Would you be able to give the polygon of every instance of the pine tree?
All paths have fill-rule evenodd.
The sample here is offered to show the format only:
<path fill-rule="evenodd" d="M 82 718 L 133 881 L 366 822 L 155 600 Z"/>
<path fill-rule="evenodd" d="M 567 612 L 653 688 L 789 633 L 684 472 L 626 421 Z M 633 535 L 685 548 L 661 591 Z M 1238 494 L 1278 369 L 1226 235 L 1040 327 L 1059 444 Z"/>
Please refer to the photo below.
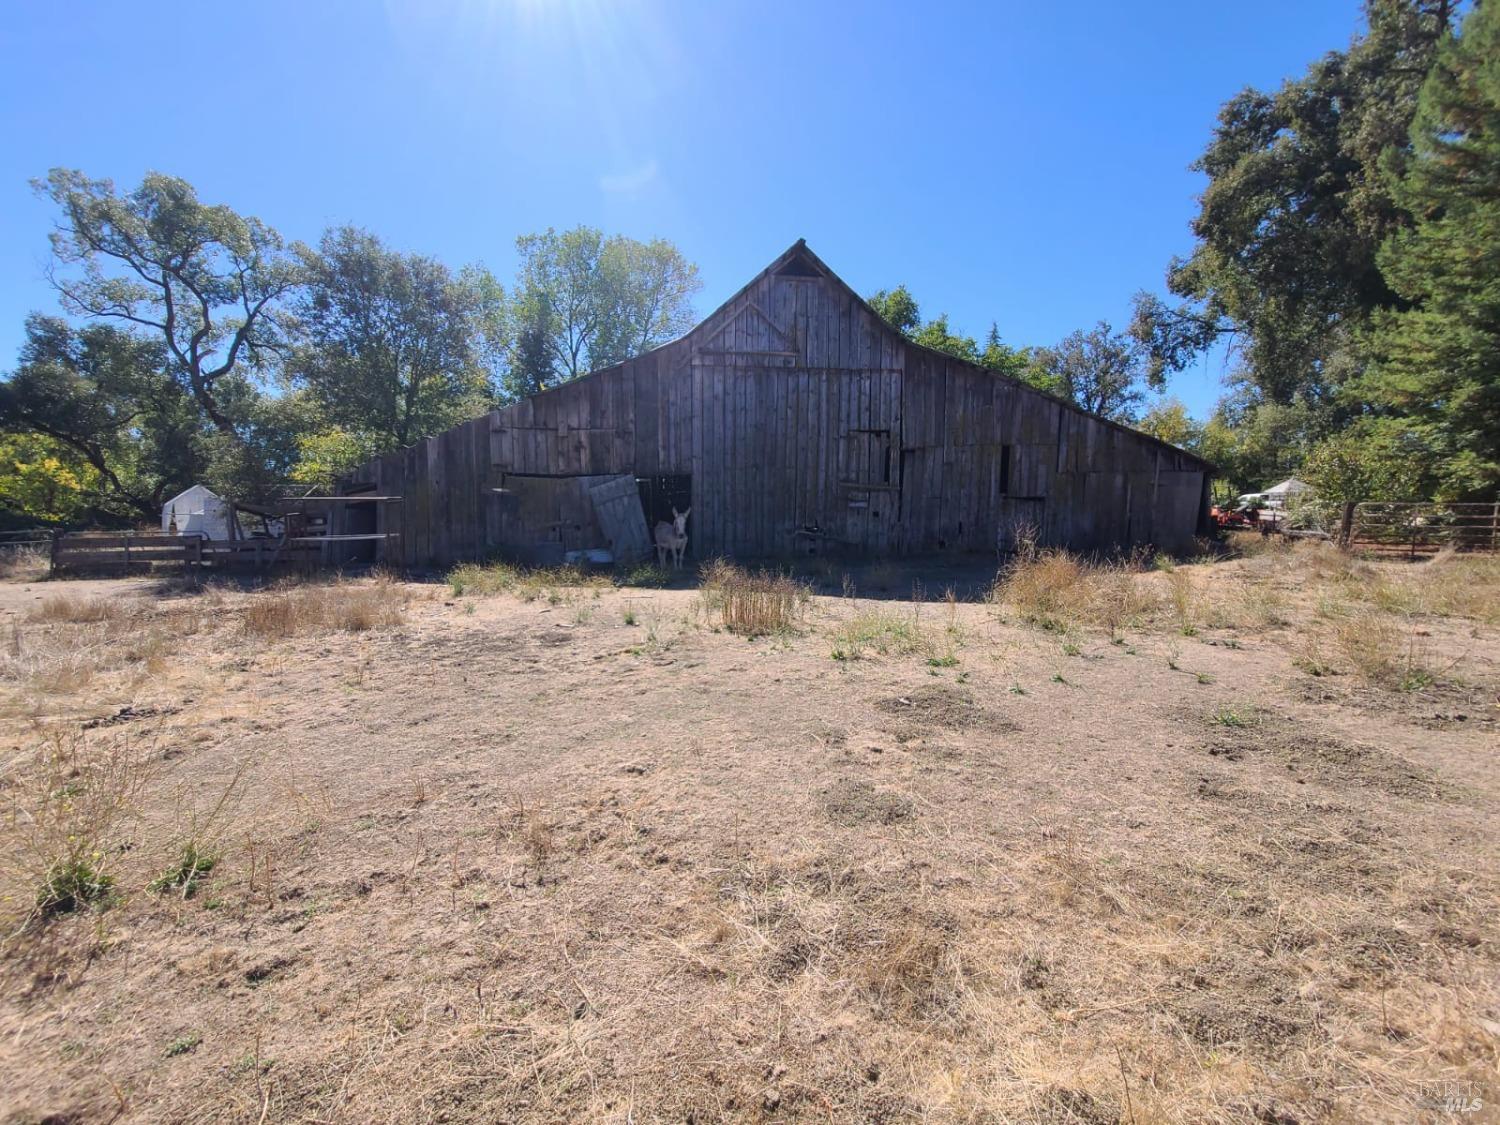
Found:
<path fill-rule="evenodd" d="M 1371 341 L 1372 366 L 1357 389 L 1381 414 L 1382 427 L 1409 431 L 1408 446 L 1427 451 L 1427 473 L 1438 496 L 1455 499 L 1492 499 L 1500 486 L 1500 4 L 1483 4 L 1469 11 L 1460 34 L 1446 39 L 1423 88 L 1412 132 L 1413 150 L 1396 190 L 1399 202 L 1415 216 L 1415 228 L 1392 238 L 1383 249 L 1380 262 L 1388 281 L 1409 307 L 1377 315 Z"/>

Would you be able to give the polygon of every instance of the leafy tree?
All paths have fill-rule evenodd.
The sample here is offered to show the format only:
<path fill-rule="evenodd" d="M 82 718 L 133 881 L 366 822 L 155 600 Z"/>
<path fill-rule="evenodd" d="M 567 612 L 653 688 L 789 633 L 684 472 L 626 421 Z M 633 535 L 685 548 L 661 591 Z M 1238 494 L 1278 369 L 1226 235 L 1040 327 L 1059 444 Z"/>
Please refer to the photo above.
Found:
<path fill-rule="evenodd" d="M 982 366 L 1013 378 L 1024 379 L 1033 359 L 1032 350 L 1028 348 L 1014 348 L 1003 343 L 996 324 L 992 323 L 988 333 L 983 351 L 979 353 L 978 362 Z"/>
<path fill-rule="evenodd" d="M 1413 152 L 1396 187 L 1396 199 L 1416 216 L 1414 228 L 1396 233 L 1380 254 L 1380 264 L 1405 306 L 1378 313 L 1370 341 L 1372 368 L 1353 390 L 1389 418 L 1386 430 L 1405 434 L 1400 456 L 1419 462 L 1430 487 L 1439 495 L 1459 499 L 1493 499 L 1500 484 L 1500 5 L 1475 6 L 1463 20 L 1462 33 L 1444 42 L 1425 84 L 1412 131 Z"/>
<path fill-rule="evenodd" d="M 486 362 L 503 307 L 504 293 L 485 270 L 469 269 L 456 274 L 431 257 L 396 253 L 367 231 L 347 226 L 327 231 L 317 249 L 301 250 L 307 285 L 294 306 L 302 339 L 287 368 L 292 385 L 307 389 L 311 402 L 334 431 L 366 435 L 378 450 L 403 446 L 481 412 L 493 397 Z"/>
<path fill-rule="evenodd" d="M 37 433 L 0 434 L 0 511 L 22 518 L 22 522 L 70 523 L 85 518 L 99 492 L 98 473 L 72 448 L 57 440 Z"/>
<path fill-rule="evenodd" d="M 328 428 L 305 434 L 298 440 L 297 459 L 289 475 L 293 482 L 322 491 L 330 489 L 341 479 L 382 452 L 379 439 L 375 435 L 336 428 Z"/>
<path fill-rule="evenodd" d="M 1145 396 L 1142 385 L 1146 378 L 1145 354 L 1139 343 L 1127 334 L 1114 332 L 1108 323 L 1101 321 L 1091 331 L 1074 331 L 1055 347 L 1037 349 L 1033 382 L 1069 400 L 1088 412 L 1119 421 L 1131 421 Z"/>
<path fill-rule="evenodd" d="M 508 367 L 504 380 L 504 396 L 513 399 L 540 392 L 552 381 L 554 370 L 553 336 L 548 303 L 535 293 L 523 294 L 513 305 L 511 317 L 512 331 Z"/>
<path fill-rule="evenodd" d="M 70 451 L 91 472 L 78 478 L 89 489 L 88 504 L 108 512 L 155 516 L 165 498 L 191 483 L 210 461 L 203 421 L 185 389 L 167 374 L 165 347 L 157 340 L 141 339 L 106 323 L 75 328 L 57 317 L 31 316 L 18 368 L 0 387 L 0 430 L 13 434 L 40 434 Z"/>
<path fill-rule="evenodd" d="M 893 289 L 876 291 L 866 301 L 886 323 L 912 342 L 1015 378 L 1028 378 L 1031 359 L 1030 350 L 1010 348 L 1001 341 L 997 326 L 992 322 L 983 350 L 974 338 L 956 333 L 951 329 L 948 314 L 944 313 L 931 320 L 923 321 L 918 303 L 904 284 Z"/>
<path fill-rule="evenodd" d="M 944 353 L 966 362 L 978 364 L 980 357 L 979 348 L 974 338 L 955 334 L 950 330 L 948 314 L 944 313 L 924 324 L 907 337 L 915 343 Z"/>
<path fill-rule="evenodd" d="M 1203 426 L 1192 418 L 1181 401 L 1174 398 L 1166 398 L 1155 404 L 1141 416 L 1135 427 L 1141 431 L 1179 448 L 1194 449 L 1200 442 L 1203 435 Z"/>
<path fill-rule="evenodd" d="M 622 361 L 680 336 L 692 323 L 691 298 L 701 287 L 697 269 L 673 244 L 661 238 L 645 244 L 623 236 L 606 237 L 597 229 L 581 226 L 560 234 L 553 230 L 520 237 L 516 242 L 522 261 L 517 279 L 513 320 L 517 327 L 511 354 L 513 368 L 520 361 L 521 371 L 515 383 L 534 386 L 566 380 Z M 539 369 L 538 343 L 546 340 L 549 362 L 545 371 Z"/>
<path fill-rule="evenodd" d="M 1326 428 L 1318 410 L 1302 399 L 1288 404 L 1266 402 L 1253 385 L 1241 380 L 1221 402 L 1203 428 L 1197 451 L 1219 469 L 1223 480 L 1227 481 L 1232 495 L 1260 490 L 1297 473 L 1318 434 Z"/>
<path fill-rule="evenodd" d="M 892 328 L 909 338 L 921 327 L 921 317 L 918 303 L 904 284 L 890 290 L 882 289 L 869 296 L 867 301 L 876 313 Z"/>
<path fill-rule="evenodd" d="M 316 426 L 327 423 L 305 393 L 295 390 L 277 395 L 263 395 L 246 385 L 243 398 L 233 400 L 236 416 L 242 419 L 238 440 L 213 431 L 206 436 L 210 459 L 199 479 L 221 495 L 246 500 L 269 501 L 286 494 L 288 482 L 293 481 L 301 442 Z"/>
<path fill-rule="evenodd" d="M 1209 178 L 1193 228 L 1198 243 L 1190 257 L 1172 262 L 1167 288 L 1185 302 L 1173 308 L 1151 295 L 1138 295 L 1132 332 L 1149 347 L 1151 374 L 1181 369 L 1205 348 L 1227 337 L 1244 356 L 1245 373 L 1272 403 L 1327 397 L 1358 371 L 1357 331 L 1374 310 L 1401 303 L 1377 265 L 1380 242 L 1410 222 L 1406 207 L 1392 194 L 1393 174 L 1404 163 L 1405 136 L 1427 68 L 1454 15 L 1454 0 L 1370 0 L 1367 6 L 1368 31 L 1345 52 L 1331 52 L 1273 94 L 1248 88 L 1224 105 L 1212 141 L 1195 166 Z"/>
<path fill-rule="evenodd" d="M 692 299 L 702 287 L 698 271 L 671 242 L 658 238 L 646 243 L 617 235 L 605 241 L 602 256 L 603 273 L 613 291 L 608 314 L 601 323 L 597 339 L 590 349 L 590 369 L 613 365 L 679 337 L 694 325 Z"/>
<path fill-rule="evenodd" d="M 1323 503 L 1371 501 L 1402 501 L 1419 499 L 1428 494 L 1423 467 L 1430 455 L 1420 434 L 1392 419 L 1369 418 L 1321 441 L 1312 449 L 1300 470 L 1300 477 L 1312 486 Z"/>
<path fill-rule="evenodd" d="M 228 207 L 204 205 L 187 181 L 151 172 L 134 192 L 120 194 L 109 180 L 91 180 L 79 171 L 55 169 L 35 187 L 62 210 L 62 221 L 50 237 L 57 265 L 51 276 L 67 313 L 114 321 L 146 331 L 166 349 L 173 371 L 210 424 L 231 441 L 242 440 L 237 420 L 224 403 L 220 385 L 274 359 L 286 348 L 285 323 L 278 304 L 300 280 L 297 264 L 275 231 L 258 220 L 241 216 Z"/>

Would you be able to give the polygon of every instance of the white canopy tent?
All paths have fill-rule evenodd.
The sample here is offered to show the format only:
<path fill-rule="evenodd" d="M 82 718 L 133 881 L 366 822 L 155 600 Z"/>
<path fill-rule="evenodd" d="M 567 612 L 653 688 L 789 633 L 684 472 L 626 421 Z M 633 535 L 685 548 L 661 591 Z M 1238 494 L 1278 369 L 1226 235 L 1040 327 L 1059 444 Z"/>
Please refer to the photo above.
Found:
<path fill-rule="evenodd" d="M 1285 480 L 1267 489 L 1264 495 L 1271 498 L 1279 497 L 1284 500 L 1290 499 L 1300 494 L 1312 491 L 1312 486 L 1294 477 Z"/>
<path fill-rule="evenodd" d="M 187 489 L 164 504 L 162 511 L 162 530 L 163 534 L 192 535 L 217 541 L 230 540 L 230 509 L 226 502 L 206 486 L 199 484 Z"/>
<path fill-rule="evenodd" d="M 1314 490 L 1310 485 L 1296 478 L 1289 478 L 1261 492 L 1243 494 L 1237 499 L 1237 504 L 1242 507 L 1258 502 L 1262 506 L 1274 510 L 1285 509 L 1311 494 Z"/>

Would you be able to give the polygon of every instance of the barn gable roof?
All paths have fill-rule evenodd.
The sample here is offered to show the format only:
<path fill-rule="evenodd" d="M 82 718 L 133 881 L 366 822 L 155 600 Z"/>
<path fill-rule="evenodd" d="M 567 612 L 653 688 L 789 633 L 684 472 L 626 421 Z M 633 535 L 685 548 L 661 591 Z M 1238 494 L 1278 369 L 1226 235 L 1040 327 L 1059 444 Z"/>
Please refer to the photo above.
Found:
<path fill-rule="evenodd" d="M 997 380 L 1005 381 L 1031 394 L 1053 401 L 1064 409 L 1178 454 L 1208 469 L 1213 468 L 1210 463 L 1198 455 L 1117 421 L 1086 411 L 1073 402 L 1003 373 L 992 370 L 911 341 L 892 328 L 858 292 L 838 275 L 807 246 L 805 239 L 799 239 L 682 338 L 690 339 L 702 329 L 719 320 L 733 309 L 768 276 L 775 274 L 804 277 L 819 276 L 835 286 L 872 317 L 882 331 L 900 340 L 906 349 L 923 352 L 934 358 L 982 372 Z"/>
<path fill-rule="evenodd" d="M 767 277 L 774 275 L 818 279 L 835 287 L 873 320 L 879 331 L 896 340 L 908 351 L 914 350 L 949 364 L 957 364 L 1019 388 L 1023 392 L 1049 400 L 1065 410 L 1182 456 L 1207 470 L 1214 467 L 1202 457 L 1124 424 L 1086 411 L 1071 401 L 1010 376 L 911 341 L 891 327 L 861 295 L 838 275 L 799 238 L 683 336 L 641 354 L 649 355 L 686 344 L 701 346 L 723 331 L 730 318 L 748 308 L 759 312 L 748 297 Z M 616 364 L 536 393 L 544 396 L 625 365 Z"/>

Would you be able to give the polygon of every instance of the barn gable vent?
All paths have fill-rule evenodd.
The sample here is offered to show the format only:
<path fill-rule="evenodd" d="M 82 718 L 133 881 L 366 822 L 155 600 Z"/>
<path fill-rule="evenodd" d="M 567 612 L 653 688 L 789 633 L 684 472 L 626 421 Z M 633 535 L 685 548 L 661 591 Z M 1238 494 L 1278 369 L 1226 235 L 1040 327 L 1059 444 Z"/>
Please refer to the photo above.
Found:
<path fill-rule="evenodd" d="M 798 251 L 785 263 L 775 271 L 775 276 L 782 277 L 805 278 L 821 278 L 823 274 L 804 253 Z"/>

